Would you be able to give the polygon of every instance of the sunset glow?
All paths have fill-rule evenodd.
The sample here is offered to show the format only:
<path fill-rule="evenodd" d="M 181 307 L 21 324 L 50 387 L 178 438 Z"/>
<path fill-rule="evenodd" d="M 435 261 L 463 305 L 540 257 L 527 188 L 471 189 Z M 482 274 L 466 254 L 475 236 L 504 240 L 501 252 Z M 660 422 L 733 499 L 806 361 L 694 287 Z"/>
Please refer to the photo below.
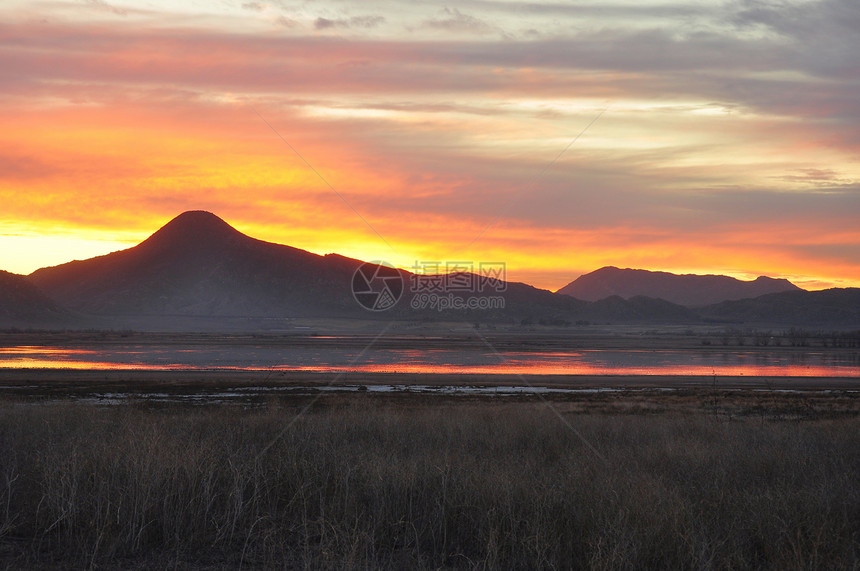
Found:
<path fill-rule="evenodd" d="M 807 289 L 860 286 L 860 67 L 860 10 L 854 0 L 772 3 L 699 1 L 672 5 L 621 0 L 611 4 L 467 2 L 451 7 L 433 3 L 143 2 L 130 0 L 30 2 L 10 0 L 0 8 L 0 269 L 20 273 L 134 246 L 183 210 L 209 210 L 250 236 L 313 251 L 388 262 L 408 269 L 421 260 L 505 261 L 508 279 L 556 290 L 583 273 L 608 265 L 690 273 L 785 277 Z"/>

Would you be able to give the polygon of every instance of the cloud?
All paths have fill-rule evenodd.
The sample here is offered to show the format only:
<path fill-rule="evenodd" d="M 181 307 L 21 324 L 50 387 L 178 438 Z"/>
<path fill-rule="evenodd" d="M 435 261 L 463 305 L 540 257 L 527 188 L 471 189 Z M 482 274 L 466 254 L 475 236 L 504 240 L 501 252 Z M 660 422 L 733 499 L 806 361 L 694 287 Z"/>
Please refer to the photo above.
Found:
<path fill-rule="evenodd" d="M 442 101 L 458 100 L 463 108 L 487 106 L 470 104 L 469 98 L 481 96 L 489 103 L 504 98 L 566 98 L 570 96 L 615 99 L 709 100 L 740 114 L 764 114 L 785 119 L 781 134 L 808 138 L 819 145 L 860 150 L 860 104 L 853 83 L 807 73 L 795 47 L 770 38 L 737 38 L 713 32 L 679 40 L 666 31 L 609 30 L 579 33 L 569 38 L 531 41 L 425 41 L 402 38 L 378 40 L 291 36 L 281 37 L 194 30 L 151 29 L 110 25 L 30 25 L 0 26 L 0 47 L 4 52 L 0 83 L 7 97 L 68 97 L 75 100 L 101 101 L 120 91 L 177 94 L 190 98 L 215 89 L 232 93 L 361 94 L 406 99 L 405 105 L 416 105 L 414 99 Z M 378 18 L 316 21 L 324 29 L 374 24 Z M 289 19 L 284 25 L 297 29 L 297 23 Z"/>
<path fill-rule="evenodd" d="M 289 28 L 295 28 L 299 26 L 299 22 L 291 18 L 289 18 L 283 15 L 281 15 L 276 18 L 276 23 L 284 27 Z"/>
<path fill-rule="evenodd" d="M 127 12 L 125 9 L 119 8 L 110 4 L 103 0 L 86 0 L 87 5 L 95 9 L 112 13 L 118 15 L 123 16 L 127 16 Z"/>
<path fill-rule="evenodd" d="M 24 181 L 40 179 L 49 176 L 54 176 L 63 170 L 52 164 L 45 159 L 41 157 L 30 154 L 11 153 L 8 151 L 4 152 L 0 152 L 0 180 L 15 181 Z"/>
<path fill-rule="evenodd" d="M 758 29 L 770 34 L 783 45 L 796 47 L 796 66 L 810 74 L 826 77 L 856 78 L 858 69 L 856 55 L 860 49 L 860 36 L 855 31 L 860 28 L 860 11 L 853 0 L 824 0 L 817 2 L 765 2 L 758 0 L 746 0 L 740 3 L 740 9 L 731 17 L 731 21 L 741 29 Z"/>
<path fill-rule="evenodd" d="M 351 27 L 374 28 L 382 24 L 386 21 L 385 17 L 378 15 L 369 15 L 367 16 L 363 16 L 353 17 L 349 19 L 349 24 Z"/>
<path fill-rule="evenodd" d="M 332 28 L 337 26 L 338 22 L 330 19 L 319 17 L 314 21 L 314 28 L 318 30 L 322 30 Z"/>
<path fill-rule="evenodd" d="M 385 17 L 376 15 L 360 16 L 342 19 L 331 19 L 319 17 L 314 21 L 314 28 L 318 30 L 322 30 L 334 28 L 362 28 L 369 29 L 377 27 L 385 22 Z"/>
<path fill-rule="evenodd" d="M 783 175 L 777 178 L 780 180 L 795 183 L 803 183 L 826 191 L 846 188 L 857 187 L 859 182 L 845 177 L 838 172 L 832 169 L 810 168 L 796 169 L 790 174 Z"/>
<path fill-rule="evenodd" d="M 491 32 L 492 28 L 489 24 L 475 17 L 461 12 L 457 8 L 451 9 L 445 6 L 442 17 L 426 20 L 423 24 L 430 28 L 445 30 L 453 32 L 465 32 L 481 34 Z"/>

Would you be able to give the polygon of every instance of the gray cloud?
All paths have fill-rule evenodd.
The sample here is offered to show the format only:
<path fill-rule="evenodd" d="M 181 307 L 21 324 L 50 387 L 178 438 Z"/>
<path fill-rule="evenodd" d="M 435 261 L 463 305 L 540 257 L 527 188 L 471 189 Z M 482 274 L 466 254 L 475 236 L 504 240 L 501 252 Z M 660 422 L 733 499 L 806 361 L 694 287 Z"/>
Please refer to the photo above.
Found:
<path fill-rule="evenodd" d="M 86 4 L 91 7 L 101 11 L 106 11 L 118 15 L 123 16 L 127 16 L 127 10 L 112 5 L 103 0 L 86 0 Z"/>
<path fill-rule="evenodd" d="M 374 16 L 362 16 L 340 19 L 331 19 L 319 17 L 314 21 L 314 28 L 318 30 L 322 30 L 334 28 L 359 28 L 370 29 L 378 26 L 385 22 L 385 17 L 376 15 Z"/>
<path fill-rule="evenodd" d="M 456 32 L 486 33 L 492 31 L 492 27 L 482 20 L 471 15 L 462 13 L 456 8 L 452 9 L 444 7 L 442 17 L 427 20 L 423 23 L 426 27 Z"/>
<path fill-rule="evenodd" d="M 792 2 L 763 2 L 759 0 L 745 0 L 739 3 L 738 11 L 731 17 L 731 21 L 741 29 L 757 28 L 770 33 L 778 40 L 795 46 L 795 65 L 809 74 L 849 79 L 858 77 L 857 54 L 860 50 L 860 9 L 855 0 L 825 0 L 800 4 Z"/>
<path fill-rule="evenodd" d="M 805 168 L 803 169 L 797 169 L 788 174 L 778 177 L 778 180 L 795 183 L 804 183 L 811 186 L 826 190 L 844 189 L 857 186 L 858 182 L 844 177 L 839 173 L 832 169 Z"/>
<path fill-rule="evenodd" d="M 314 22 L 314 28 L 318 30 L 322 30 L 332 28 L 338 25 L 337 21 L 321 17 L 318 17 Z"/>
<path fill-rule="evenodd" d="M 282 15 L 275 20 L 278 24 L 287 28 L 295 28 L 299 26 L 299 22 L 295 20 Z"/>

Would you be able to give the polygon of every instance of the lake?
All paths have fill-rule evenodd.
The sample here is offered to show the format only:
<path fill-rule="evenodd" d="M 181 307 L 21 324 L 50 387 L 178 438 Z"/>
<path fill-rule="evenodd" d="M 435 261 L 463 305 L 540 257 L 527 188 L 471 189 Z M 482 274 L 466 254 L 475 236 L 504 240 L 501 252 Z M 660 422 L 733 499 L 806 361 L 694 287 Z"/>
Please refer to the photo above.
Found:
<path fill-rule="evenodd" d="M 860 377 L 860 353 L 853 351 L 832 352 L 822 350 L 783 348 L 722 350 L 610 349 L 586 349 L 571 351 L 552 351 L 493 350 L 489 348 L 377 348 L 353 345 L 339 346 L 335 344 L 288 346 L 246 343 L 188 344 L 110 344 L 76 345 L 72 347 L 24 345 L 0 347 L 0 368 L 86 369 L 101 370 L 215 370 L 404 373 L 444 373 L 554 375 L 664 375 L 775 376 L 798 377 Z"/>

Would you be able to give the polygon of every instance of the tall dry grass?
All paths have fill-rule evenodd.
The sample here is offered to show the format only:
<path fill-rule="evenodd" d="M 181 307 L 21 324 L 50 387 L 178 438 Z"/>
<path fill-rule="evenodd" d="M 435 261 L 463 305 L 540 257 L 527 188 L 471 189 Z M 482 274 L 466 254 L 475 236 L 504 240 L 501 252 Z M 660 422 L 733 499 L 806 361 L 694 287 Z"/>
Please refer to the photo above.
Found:
<path fill-rule="evenodd" d="M 860 563 L 860 440 L 857 419 L 805 422 L 725 421 L 706 416 L 567 416 L 572 429 L 539 404 L 440 404 L 398 409 L 365 397 L 348 406 L 320 409 L 292 421 L 294 410 L 273 406 L 262 412 L 230 408 L 149 410 L 133 406 L 108 408 L 83 405 L 1 406 L 0 415 L 0 561 L 11 567 L 178 568 L 444 568 L 747 569 L 857 568 Z"/>

